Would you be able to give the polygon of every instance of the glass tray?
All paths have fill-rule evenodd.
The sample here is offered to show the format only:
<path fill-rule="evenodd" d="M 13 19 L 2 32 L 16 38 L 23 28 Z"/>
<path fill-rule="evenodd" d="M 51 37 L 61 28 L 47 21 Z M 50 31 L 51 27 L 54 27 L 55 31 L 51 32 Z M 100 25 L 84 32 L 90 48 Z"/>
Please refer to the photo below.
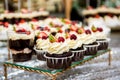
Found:
<path fill-rule="evenodd" d="M 23 62 L 13 62 L 12 58 L 11 60 L 9 60 L 3 63 L 9 67 L 18 68 L 25 70 L 27 69 L 28 71 L 31 70 L 32 72 L 36 71 L 40 72 L 38 71 L 51 74 L 53 75 L 64 71 L 67 69 L 52 69 L 48 68 L 45 61 L 37 60 L 38 59 L 33 59 L 29 61 Z M 81 64 L 82 64 L 90 60 L 95 58 L 96 57 L 106 53 L 110 51 L 110 49 L 106 49 L 108 50 L 104 50 L 98 51 L 99 52 L 95 55 L 85 56 L 84 59 L 76 62 L 72 62 L 71 67 L 70 65 L 69 69 Z"/>

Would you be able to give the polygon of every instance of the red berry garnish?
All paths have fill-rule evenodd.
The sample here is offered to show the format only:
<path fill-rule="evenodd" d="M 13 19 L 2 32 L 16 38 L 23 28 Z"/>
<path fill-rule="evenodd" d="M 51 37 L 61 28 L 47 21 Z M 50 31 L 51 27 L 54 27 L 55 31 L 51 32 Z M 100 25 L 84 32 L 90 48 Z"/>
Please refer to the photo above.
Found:
<path fill-rule="evenodd" d="M 44 32 L 42 32 L 44 31 L 40 32 L 38 36 L 37 35 L 38 38 L 47 39 L 48 35 Z"/>
<path fill-rule="evenodd" d="M 66 40 L 62 37 L 59 37 L 58 40 L 58 42 L 64 42 Z"/>
<path fill-rule="evenodd" d="M 103 28 L 99 27 L 96 29 L 100 32 L 104 31 L 103 30 Z"/>
<path fill-rule="evenodd" d="M 71 40 L 76 40 L 77 38 L 78 37 L 74 34 L 73 33 L 70 37 Z"/>
<path fill-rule="evenodd" d="M 7 22 L 5 22 L 4 25 L 4 27 L 8 27 L 9 23 Z"/>
<path fill-rule="evenodd" d="M 37 22 L 37 19 L 33 18 L 32 20 L 33 22 Z"/>
<path fill-rule="evenodd" d="M 26 34 L 29 35 L 32 33 L 30 31 L 26 31 Z"/>
<path fill-rule="evenodd" d="M 46 40 L 48 37 L 49 36 L 41 36 L 43 37 L 41 38 Z"/>
<path fill-rule="evenodd" d="M 45 28 L 44 26 L 44 30 L 49 31 L 51 30 L 46 26 Z"/>
<path fill-rule="evenodd" d="M 21 22 L 19 23 L 25 23 L 25 20 L 23 19 L 19 21 Z"/>
<path fill-rule="evenodd" d="M 15 32 L 21 33 L 22 32 L 26 32 L 26 30 L 24 29 L 20 29 Z"/>
<path fill-rule="evenodd" d="M 72 31 L 76 31 L 77 29 L 77 27 L 72 25 L 71 27 L 70 25 L 70 30 Z"/>
<path fill-rule="evenodd" d="M 88 28 L 87 30 L 85 30 L 86 35 L 87 34 L 91 34 L 91 32 Z"/>

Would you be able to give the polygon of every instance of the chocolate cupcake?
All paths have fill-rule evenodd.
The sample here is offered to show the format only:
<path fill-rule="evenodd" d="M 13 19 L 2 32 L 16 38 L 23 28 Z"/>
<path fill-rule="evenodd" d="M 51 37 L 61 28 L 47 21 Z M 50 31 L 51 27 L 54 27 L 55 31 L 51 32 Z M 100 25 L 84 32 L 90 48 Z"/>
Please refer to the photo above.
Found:
<path fill-rule="evenodd" d="M 107 35 L 103 32 L 103 28 L 99 27 L 97 27 L 97 31 L 95 33 L 94 31 L 95 38 L 96 36 L 96 40 L 100 45 L 98 46 L 98 50 L 106 50 L 108 47 L 108 42 Z"/>
<path fill-rule="evenodd" d="M 46 33 L 44 31 L 44 35 L 43 36 L 40 32 L 41 38 L 38 38 L 36 42 L 36 44 L 34 48 L 35 52 L 36 51 L 38 61 L 39 60 L 45 60 L 44 54 L 48 53 L 47 52 L 47 48 L 48 49 L 50 43 L 48 37 Z M 43 32 L 42 31 L 42 33 L 43 33 Z M 46 34 L 46 35 L 45 36 L 45 34 Z"/>
<path fill-rule="evenodd" d="M 85 30 L 86 35 L 83 36 L 85 36 L 84 39 L 83 45 L 84 44 L 83 46 L 87 49 L 85 53 L 85 55 L 93 55 L 97 54 L 99 43 L 96 42 L 96 39 L 93 33 L 92 33 L 89 29 Z"/>
<path fill-rule="evenodd" d="M 17 62 L 21 62 L 30 60 L 32 56 L 32 54 L 34 43 L 34 33 L 26 30 L 24 29 L 20 30 L 14 31 L 8 31 L 8 41 L 10 50 L 12 53 L 13 61 Z"/>
<path fill-rule="evenodd" d="M 58 69 L 62 69 L 70 67 L 72 61 L 73 55 L 69 50 L 69 46 L 67 46 L 67 43 L 63 37 L 59 37 L 57 40 L 53 35 L 49 35 L 49 39 L 51 43 L 48 49 L 48 53 L 44 55 L 46 59 L 47 63 L 47 65 L 49 68 Z"/>

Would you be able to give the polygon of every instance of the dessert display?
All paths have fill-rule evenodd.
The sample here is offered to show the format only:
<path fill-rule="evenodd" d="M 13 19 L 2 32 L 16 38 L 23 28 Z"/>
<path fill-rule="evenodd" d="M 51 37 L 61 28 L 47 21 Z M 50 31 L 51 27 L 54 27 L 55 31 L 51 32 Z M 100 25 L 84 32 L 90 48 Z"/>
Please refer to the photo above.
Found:
<path fill-rule="evenodd" d="M 72 61 L 73 55 L 69 50 L 69 46 L 67 46 L 67 42 L 66 41 L 63 37 L 59 37 L 57 40 L 51 33 L 49 36 L 50 43 L 51 41 L 49 48 L 48 49 L 48 53 L 44 55 L 46 59 L 47 63 L 47 66 L 50 68 L 59 69 L 63 68 L 67 68 L 71 65 Z"/>
<path fill-rule="evenodd" d="M 104 28 L 100 27 L 93 26 L 91 27 L 84 27 L 78 22 L 60 18 L 52 17 L 50 17 L 44 20 L 39 20 L 33 19 L 32 21 L 28 22 L 27 22 L 24 20 L 16 24 L 12 25 L 5 22 L 6 23 L 1 23 L 0 32 L 4 31 L 8 32 L 8 40 L 10 52 L 12 53 L 13 61 L 16 62 L 21 62 L 30 60 L 32 56 L 33 51 L 35 51 L 36 55 L 38 60 L 41 60 L 46 61 L 47 66 L 50 68 L 56 69 L 67 68 L 71 65 L 72 62 L 76 62 L 84 59 L 84 56 L 89 55 L 94 55 L 100 50 L 104 50 L 108 48 L 108 44 L 107 37 L 105 33 L 106 32 Z"/>
<path fill-rule="evenodd" d="M 12 54 L 13 60 L 15 62 L 21 62 L 30 60 L 32 56 L 32 54 L 34 43 L 34 33 L 31 31 L 27 30 L 23 28 L 18 28 L 20 29 L 15 28 L 13 28 L 17 30 L 13 31 L 8 31 L 8 41 L 10 50 Z"/>

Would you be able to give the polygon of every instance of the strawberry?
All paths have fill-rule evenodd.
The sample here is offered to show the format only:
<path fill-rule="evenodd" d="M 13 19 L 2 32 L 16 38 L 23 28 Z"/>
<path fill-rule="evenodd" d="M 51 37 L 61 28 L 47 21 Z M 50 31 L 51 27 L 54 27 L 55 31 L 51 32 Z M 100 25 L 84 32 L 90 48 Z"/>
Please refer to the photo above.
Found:
<path fill-rule="evenodd" d="M 57 41 L 55 37 L 51 34 L 49 36 L 49 41 L 52 43 Z"/>
<path fill-rule="evenodd" d="M 21 33 L 19 32 L 25 32 L 27 31 L 23 28 L 24 29 L 20 29 L 15 32 Z"/>
<path fill-rule="evenodd" d="M 4 27 L 8 28 L 9 23 L 8 22 L 4 22 Z"/>
<path fill-rule="evenodd" d="M 103 28 L 99 27 L 96 29 L 100 32 L 104 31 L 103 30 Z"/>
<path fill-rule="evenodd" d="M 71 32 L 72 31 L 76 31 L 77 29 L 77 27 L 72 25 L 70 27 Z"/>
<path fill-rule="evenodd" d="M 25 21 L 26 20 L 22 19 L 21 18 L 20 23 L 25 23 Z"/>
<path fill-rule="evenodd" d="M 61 33 L 63 32 L 62 28 L 57 28 L 58 32 Z"/>
<path fill-rule="evenodd" d="M 85 32 L 84 28 L 80 27 L 79 30 L 78 28 L 76 32 L 79 34 L 81 34 Z"/>
<path fill-rule="evenodd" d="M 30 31 L 26 31 L 26 34 L 29 35 L 32 33 Z"/>
<path fill-rule="evenodd" d="M 46 36 L 46 40 L 48 36 L 45 32 L 41 31 L 37 37 L 40 38 L 45 39 Z"/>
<path fill-rule="evenodd" d="M 37 19 L 33 18 L 32 20 L 33 22 L 37 22 Z"/>
<path fill-rule="evenodd" d="M 87 34 L 91 34 L 91 32 L 88 28 L 87 30 L 85 30 L 86 35 Z"/>
<path fill-rule="evenodd" d="M 64 42 L 66 40 L 62 37 L 59 37 L 58 40 L 58 42 Z"/>
<path fill-rule="evenodd" d="M 95 18 L 99 18 L 101 17 L 97 14 L 96 16 L 95 14 Z"/>
<path fill-rule="evenodd" d="M 77 38 L 78 37 L 74 34 L 73 33 L 70 37 L 71 40 L 76 40 Z"/>
<path fill-rule="evenodd" d="M 97 32 L 97 28 L 93 25 L 91 28 L 91 29 L 93 32 Z"/>
<path fill-rule="evenodd" d="M 47 27 L 44 27 L 44 30 L 49 31 L 50 31 L 49 27 L 45 26 Z"/>

